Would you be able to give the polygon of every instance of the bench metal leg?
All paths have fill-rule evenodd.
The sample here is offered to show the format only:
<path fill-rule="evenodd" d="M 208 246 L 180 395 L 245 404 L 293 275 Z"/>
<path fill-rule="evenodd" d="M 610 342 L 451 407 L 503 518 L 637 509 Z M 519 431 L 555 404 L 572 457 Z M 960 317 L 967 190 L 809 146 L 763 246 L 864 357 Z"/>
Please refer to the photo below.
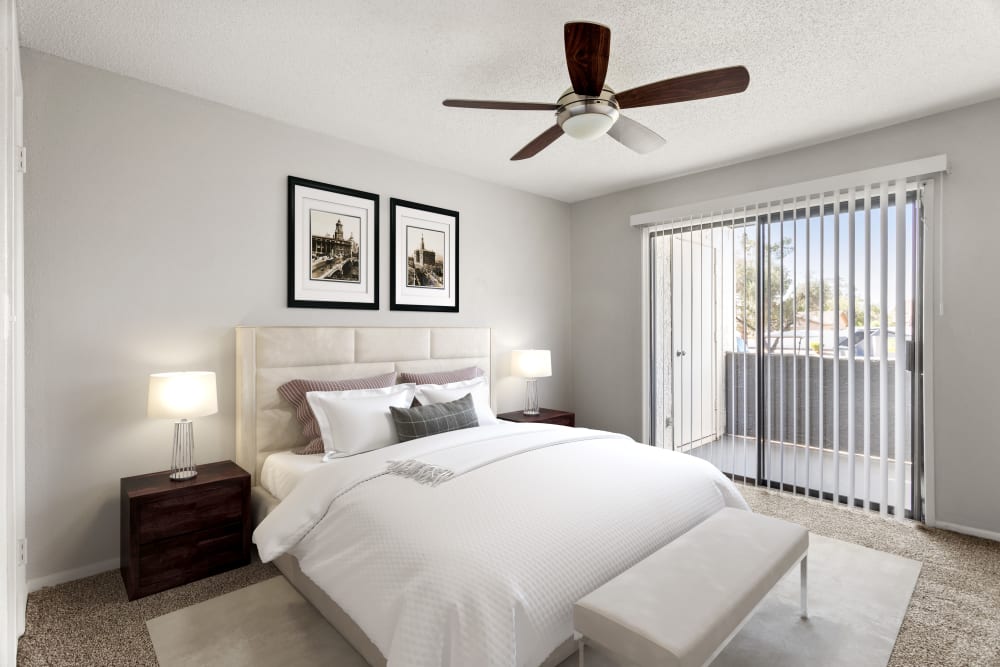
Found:
<path fill-rule="evenodd" d="M 804 556 L 800 563 L 800 593 L 801 615 L 801 619 L 808 619 L 807 596 L 807 581 L 808 567 L 807 562 L 808 556 Z"/>
<path fill-rule="evenodd" d="M 582 636 L 578 641 L 579 667 L 584 667 L 584 663 L 585 659 L 584 655 L 585 651 L 585 642 Z"/>

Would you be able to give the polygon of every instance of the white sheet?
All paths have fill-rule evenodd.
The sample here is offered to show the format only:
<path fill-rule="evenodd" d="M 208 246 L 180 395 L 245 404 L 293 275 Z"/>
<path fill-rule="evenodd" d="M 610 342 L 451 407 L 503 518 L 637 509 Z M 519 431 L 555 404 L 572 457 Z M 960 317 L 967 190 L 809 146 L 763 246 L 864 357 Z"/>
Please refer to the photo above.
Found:
<path fill-rule="evenodd" d="M 323 454 L 300 455 L 294 454 L 290 451 L 271 453 L 265 460 L 261 470 L 260 485 L 272 495 L 280 500 L 284 499 L 307 473 L 323 465 Z"/>
<path fill-rule="evenodd" d="M 446 433 L 351 457 L 309 473 L 255 531 L 254 539 L 265 562 L 287 551 L 296 556 L 304 572 L 347 612 L 394 666 L 535 666 L 572 634 L 572 603 L 725 506 L 747 508 L 734 486 L 714 466 L 695 457 L 649 447 L 615 436 L 532 449 L 479 467 L 436 487 L 385 473 L 388 459 L 415 458 L 474 439 L 517 438 L 548 429 L 554 441 L 565 440 L 566 426 L 502 424 Z"/>

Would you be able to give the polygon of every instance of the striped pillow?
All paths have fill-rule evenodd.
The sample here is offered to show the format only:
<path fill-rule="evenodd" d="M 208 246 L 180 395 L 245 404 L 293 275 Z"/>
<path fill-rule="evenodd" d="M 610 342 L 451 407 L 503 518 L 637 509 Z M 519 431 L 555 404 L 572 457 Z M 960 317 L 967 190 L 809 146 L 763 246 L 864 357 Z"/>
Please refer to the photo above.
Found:
<path fill-rule="evenodd" d="M 421 373 L 411 372 L 400 372 L 399 383 L 413 383 L 418 385 L 427 384 L 445 384 L 449 383 L 470 380 L 486 375 L 479 367 L 473 366 L 457 370 Z"/>
<path fill-rule="evenodd" d="M 407 408 L 390 407 L 399 443 L 440 433 L 475 427 L 479 424 L 471 393 L 453 401 Z"/>
<path fill-rule="evenodd" d="M 318 424 L 306 398 L 306 393 L 314 391 L 340 391 L 362 389 L 374 389 L 390 387 L 396 384 L 396 371 L 385 374 L 364 378 L 330 381 L 296 379 L 279 386 L 277 392 L 295 407 L 297 418 L 303 428 L 303 434 L 309 441 L 307 446 L 291 450 L 296 454 L 324 454 L 324 445 Z"/>

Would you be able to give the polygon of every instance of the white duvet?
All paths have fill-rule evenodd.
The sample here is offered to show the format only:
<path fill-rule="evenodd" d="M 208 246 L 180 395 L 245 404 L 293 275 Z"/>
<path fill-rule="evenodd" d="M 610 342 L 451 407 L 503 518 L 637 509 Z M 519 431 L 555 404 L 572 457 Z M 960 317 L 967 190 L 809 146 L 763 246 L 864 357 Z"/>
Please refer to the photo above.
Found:
<path fill-rule="evenodd" d="M 572 634 L 572 603 L 724 507 L 748 507 L 733 485 L 712 465 L 695 457 L 646 446 L 616 434 L 556 426 L 503 423 L 424 438 L 335 461 L 309 473 L 256 529 L 253 537 L 265 562 L 287 552 L 298 558 L 302 571 L 345 610 L 393 666 L 536 666 Z M 389 460 L 417 459 L 478 440 L 491 443 L 487 462 L 435 487 L 386 472 Z M 523 441 L 549 431 L 553 446 L 525 448 Z M 496 457 L 497 440 L 509 442 L 510 456 Z"/>

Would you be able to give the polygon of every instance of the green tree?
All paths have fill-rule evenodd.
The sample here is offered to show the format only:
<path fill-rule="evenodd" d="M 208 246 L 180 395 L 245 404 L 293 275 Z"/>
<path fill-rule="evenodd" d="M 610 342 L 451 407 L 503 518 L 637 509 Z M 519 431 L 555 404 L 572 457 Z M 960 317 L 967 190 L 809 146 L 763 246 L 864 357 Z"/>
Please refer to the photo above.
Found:
<path fill-rule="evenodd" d="M 862 296 L 856 294 L 854 299 L 855 305 L 855 327 L 864 327 L 865 319 L 865 302 Z M 881 310 L 877 303 L 871 303 L 871 326 L 874 328 L 880 326 L 881 318 Z M 840 309 L 845 313 L 849 313 L 850 300 L 848 296 L 842 295 L 840 299 Z"/>
<path fill-rule="evenodd" d="M 795 263 L 789 259 L 795 251 L 792 239 L 784 237 L 780 242 L 771 244 L 766 248 L 766 259 L 770 260 L 765 279 L 765 311 L 767 329 L 771 331 L 785 331 L 797 328 L 797 317 L 809 313 L 849 312 L 849 301 L 846 279 L 841 279 L 839 289 L 835 289 L 833 279 L 820 280 L 812 274 L 807 281 L 795 281 L 792 269 Z M 750 341 L 756 336 L 758 317 L 757 313 L 758 261 L 756 238 L 749 233 L 742 237 L 742 255 L 738 247 L 735 267 L 737 332 Z M 865 299 L 856 293 L 854 298 L 855 306 L 855 327 L 863 327 L 865 318 Z M 881 326 L 881 308 L 872 302 L 870 324 L 873 328 Z"/>
<path fill-rule="evenodd" d="M 784 323 L 794 322 L 790 299 L 786 297 L 792 287 L 792 277 L 791 267 L 787 261 L 783 264 L 782 259 L 790 255 L 794 250 L 791 238 L 784 238 L 779 242 L 768 245 L 766 252 L 767 267 L 764 286 L 766 303 L 765 310 L 768 327 L 773 330 L 785 328 Z M 742 336 L 744 329 L 748 339 L 756 335 L 758 317 L 757 313 L 758 263 L 756 238 L 746 233 L 742 238 L 743 258 L 738 249 L 735 270 L 737 323 L 738 331 Z M 787 308 L 781 307 L 787 300 Z"/>

